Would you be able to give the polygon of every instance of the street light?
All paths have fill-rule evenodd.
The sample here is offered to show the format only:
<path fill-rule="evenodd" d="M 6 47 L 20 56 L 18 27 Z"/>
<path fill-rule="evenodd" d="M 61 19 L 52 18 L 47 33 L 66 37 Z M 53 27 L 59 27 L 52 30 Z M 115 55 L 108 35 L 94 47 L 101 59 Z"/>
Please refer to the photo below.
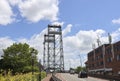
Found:
<path fill-rule="evenodd" d="M 71 68 L 71 62 L 72 61 L 68 60 L 69 66 L 69 71 Z"/>
<path fill-rule="evenodd" d="M 35 53 L 35 49 L 32 49 L 31 53 L 32 59 L 32 75 L 34 75 L 34 63 Z"/>
<path fill-rule="evenodd" d="M 103 65 L 104 69 L 104 75 L 106 71 L 106 67 L 105 58 L 105 49 L 106 51 L 105 46 L 103 43 L 102 49 L 103 55 L 103 59 L 104 67 Z"/>
<path fill-rule="evenodd" d="M 82 67 L 82 59 L 80 54 L 78 55 L 80 59 L 81 69 Z"/>
<path fill-rule="evenodd" d="M 42 68 L 41 62 L 41 58 L 39 61 L 39 72 L 40 70 L 39 77 L 39 81 L 41 81 L 41 66 Z"/>

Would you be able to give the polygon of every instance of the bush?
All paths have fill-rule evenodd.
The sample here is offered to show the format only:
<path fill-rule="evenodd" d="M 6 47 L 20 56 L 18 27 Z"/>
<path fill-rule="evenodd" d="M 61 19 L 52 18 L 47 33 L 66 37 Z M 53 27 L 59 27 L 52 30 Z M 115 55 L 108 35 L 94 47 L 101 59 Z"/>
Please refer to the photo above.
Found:
<path fill-rule="evenodd" d="M 35 73 L 33 76 L 32 73 L 22 74 L 18 74 L 14 76 L 11 75 L 11 72 L 9 72 L 9 74 L 5 76 L 2 76 L 2 74 L 0 74 L 0 81 L 34 81 L 32 80 L 37 81 L 39 81 L 39 73 Z M 41 72 L 41 79 L 45 78 L 46 74 L 45 72 Z"/>

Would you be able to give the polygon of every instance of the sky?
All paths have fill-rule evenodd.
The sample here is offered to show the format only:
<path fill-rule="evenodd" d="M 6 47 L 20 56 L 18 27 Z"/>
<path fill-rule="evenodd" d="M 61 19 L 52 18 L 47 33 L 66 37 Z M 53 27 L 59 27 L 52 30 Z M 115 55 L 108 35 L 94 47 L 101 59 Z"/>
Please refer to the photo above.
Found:
<path fill-rule="evenodd" d="M 81 56 L 82 60 L 82 65 L 84 65 L 84 62 L 87 61 L 87 53 L 88 53 L 92 50 L 92 46 L 94 43 L 96 48 L 98 47 L 97 44 L 96 40 L 99 38 L 102 44 L 108 43 L 108 34 L 109 32 L 112 37 L 112 43 L 119 41 L 120 41 L 120 4 L 119 6 L 120 0 L 0 0 L 0 55 L 4 55 L 2 49 L 6 48 L 14 43 L 18 43 L 20 42 L 29 44 L 30 46 L 35 48 L 39 51 L 38 58 L 38 59 L 42 59 L 43 51 L 43 37 L 46 32 L 47 34 L 47 28 L 48 24 L 58 24 L 62 26 L 63 34 L 63 45 L 64 49 L 65 67 L 67 70 L 70 66 L 74 68 L 80 65 L 80 59 L 79 55 Z"/>

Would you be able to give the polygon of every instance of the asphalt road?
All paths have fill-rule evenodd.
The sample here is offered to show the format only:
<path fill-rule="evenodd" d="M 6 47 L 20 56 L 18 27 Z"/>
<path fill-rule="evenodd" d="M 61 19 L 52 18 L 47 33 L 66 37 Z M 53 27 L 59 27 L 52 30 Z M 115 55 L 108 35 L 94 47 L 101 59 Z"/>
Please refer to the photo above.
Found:
<path fill-rule="evenodd" d="M 86 78 L 78 78 L 78 74 L 73 74 L 65 73 L 61 73 L 61 77 L 67 81 L 108 81 L 110 80 L 106 80 L 97 78 L 90 77 Z"/>

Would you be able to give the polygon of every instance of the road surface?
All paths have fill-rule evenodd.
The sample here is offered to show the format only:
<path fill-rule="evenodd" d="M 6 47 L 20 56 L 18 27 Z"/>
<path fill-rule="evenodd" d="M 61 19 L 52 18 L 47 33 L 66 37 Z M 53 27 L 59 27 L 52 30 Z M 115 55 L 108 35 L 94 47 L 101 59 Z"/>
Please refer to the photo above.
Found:
<path fill-rule="evenodd" d="M 78 78 L 78 74 L 72 74 L 66 73 L 62 73 L 60 74 L 63 79 L 67 81 L 108 81 L 110 80 L 106 80 L 97 78 L 90 77 L 86 78 Z"/>

